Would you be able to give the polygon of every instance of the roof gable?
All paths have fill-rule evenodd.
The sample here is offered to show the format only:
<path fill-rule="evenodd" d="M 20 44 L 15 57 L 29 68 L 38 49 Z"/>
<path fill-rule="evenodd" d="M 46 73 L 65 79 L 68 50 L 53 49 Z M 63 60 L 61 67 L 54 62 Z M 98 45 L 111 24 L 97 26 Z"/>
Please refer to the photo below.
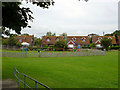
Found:
<path fill-rule="evenodd" d="M 67 41 L 68 43 L 71 39 L 75 44 L 90 44 L 88 36 L 67 36 Z M 74 42 L 73 39 L 73 38 L 75 38 Z"/>
<path fill-rule="evenodd" d="M 116 40 L 114 36 L 92 36 L 92 42 L 96 43 L 97 42 L 101 40 L 103 38 L 106 38 L 104 37 L 112 39 L 112 44 L 116 44 Z M 100 39 L 100 38 L 101 38 L 101 39 Z"/>

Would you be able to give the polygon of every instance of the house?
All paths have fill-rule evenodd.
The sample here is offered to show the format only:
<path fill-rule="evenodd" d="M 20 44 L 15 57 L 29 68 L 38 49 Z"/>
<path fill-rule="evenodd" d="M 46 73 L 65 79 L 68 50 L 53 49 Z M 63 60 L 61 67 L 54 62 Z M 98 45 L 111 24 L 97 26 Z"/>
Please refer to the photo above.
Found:
<path fill-rule="evenodd" d="M 47 44 L 47 46 L 52 45 L 56 44 L 55 43 L 55 41 L 62 40 L 65 38 L 62 36 L 43 36 L 42 39 L 41 47 L 45 47 Z"/>
<path fill-rule="evenodd" d="M 120 36 L 118 36 L 118 39 L 117 44 L 120 45 Z"/>
<path fill-rule="evenodd" d="M 67 45 L 69 48 L 73 48 L 74 46 L 78 46 L 78 45 L 82 46 L 86 46 L 90 44 L 89 37 L 87 36 L 67 36 Z"/>
<path fill-rule="evenodd" d="M 90 44 L 88 36 L 67 36 L 67 45 L 69 48 L 73 48 L 75 46 L 81 45 L 82 46 L 86 46 Z M 42 38 L 42 42 L 41 47 L 44 47 L 45 45 L 49 46 L 50 45 L 54 45 L 55 41 L 62 40 L 64 40 L 64 37 L 62 36 L 43 36 Z"/>
<path fill-rule="evenodd" d="M 26 42 L 30 44 L 30 46 L 33 46 L 34 35 L 24 35 L 20 36 L 16 36 L 14 37 L 17 41 L 21 43 Z"/>
<path fill-rule="evenodd" d="M 117 44 L 116 41 L 115 36 L 92 36 L 92 44 L 93 42 L 99 46 L 102 46 L 100 45 L 101 43 L 101 39 L 105 37 L 108 38 L 112 39 L 112 45 L 116 45 Z"/>

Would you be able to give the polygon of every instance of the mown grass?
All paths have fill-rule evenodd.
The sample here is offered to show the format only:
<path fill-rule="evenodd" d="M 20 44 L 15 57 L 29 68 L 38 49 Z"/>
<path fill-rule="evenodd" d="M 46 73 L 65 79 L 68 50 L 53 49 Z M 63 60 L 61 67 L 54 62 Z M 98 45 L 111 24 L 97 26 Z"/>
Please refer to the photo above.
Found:
<path fill-rule="evenodd" d="M 62 57 L 44 58 L 18 58 L 2 57 L 2 78 L 5 79 L 11 78 L 15 80 L 15 78 L 13 74 L 14 72 L 13 68 L 15 67 L 17 68 L 19 72 L 23 73 L 35 79 L 52 88 L 117 88 L 118 86 L 118 52 L 116 51 L 108 51 L 105 56 L 90 56 L 72 57 Z M 33 86 L 35 85 L 31 82 L 29 82 L 29 85 Z"/>

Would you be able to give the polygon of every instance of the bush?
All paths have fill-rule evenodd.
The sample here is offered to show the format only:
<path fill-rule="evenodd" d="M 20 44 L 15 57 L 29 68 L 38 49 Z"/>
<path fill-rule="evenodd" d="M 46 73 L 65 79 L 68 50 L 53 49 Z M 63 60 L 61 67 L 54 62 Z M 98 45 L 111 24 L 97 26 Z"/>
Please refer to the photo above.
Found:
<path fill-rule="evenodd" d="M 2 45 L 8 45 L 8 42 L 6 40 L 2 39 Z"/>
<path fill-rule="evenodd" d="M 54 46 L 56 47 L 54 48 L 66 48 L 67 46 L 66 42 L 64 41 L 66 40 L 58 40 L 60 41 L 56 41 Z"/>
<path fill-rule="evenodd" d="M 110 46 L 110 49 L 113 50 L 119 50 L 120 48 L 120 46 Z"/>
<path fill-rule="evenodd" d="M 49 48 L 54 48 L 54 45 L 49 45 Z"/>
<path fill-rule="evenodd" d="M 81 48 L 86 49 L 91 49 L 91 47 L 89 46 L 84 46 Z"/>
<path fill-rule="evenodd" d="M 89 46 L 89 47 L 94 48 L 96 47 L 96 44 L 95 43 L 91 43 Z"/>
<path fill-rule="evenodd" d="M 8 45 L 11 46 L 15 46 L 17 42 L 17 41 L 14 37 L 10 37 L 8 40 Z"/>
<path fill-rule="evenodd" d="M 47 49 L 49 47 L 43 47 L 40 49 Z"/>

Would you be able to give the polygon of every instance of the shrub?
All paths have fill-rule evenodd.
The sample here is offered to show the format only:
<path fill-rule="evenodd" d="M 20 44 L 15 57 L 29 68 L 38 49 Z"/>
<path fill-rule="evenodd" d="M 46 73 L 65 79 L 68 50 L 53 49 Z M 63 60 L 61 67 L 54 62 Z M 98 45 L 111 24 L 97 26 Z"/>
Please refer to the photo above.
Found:
<path fill-rule="evenodd" d="M 105 50 L 108 51 L 110 45 L 112 45 L 112 39 L 104 38 L 102 39 L 101 40 L 101 46 L 102 44 L 103 48 L 107 49 Z"/>
<path fill-rule="evenodd" d="M 56 41 L 54 46 L 56 47 L 54 48 L 66 48 L 67 46 L 66 42 L 64 41 L 66 40 L 58 40 L 60 41 Z"/>
<path fill-rule="evenodd" d="M 84 46 L 81 48 L 86 49 L 91 49 L 91 47 L 89 46 Z"/>
<path fill-rule="evenodd" d="M 120 48 L 120 46 L 110 46 L 110 49 L 113 50 L 119 50 Z"/>
<path fill-rule="evenodd" d="M 8 45 L 8 42 L 6 40 L 2 39 L 2 45 Z"/>
<path fill-rule="evenodd" d="M 17 41 L 14 37 L 10 37 L 8 40 L 8 45 L 11 46 L 15 46 L 17 42 Z"/>
<path fill-rule="evenodd" d="M 95 48 L 96 46 L 96 44 L 95 43 L 91 43 L 89 46 L 92 48 Z"/>

